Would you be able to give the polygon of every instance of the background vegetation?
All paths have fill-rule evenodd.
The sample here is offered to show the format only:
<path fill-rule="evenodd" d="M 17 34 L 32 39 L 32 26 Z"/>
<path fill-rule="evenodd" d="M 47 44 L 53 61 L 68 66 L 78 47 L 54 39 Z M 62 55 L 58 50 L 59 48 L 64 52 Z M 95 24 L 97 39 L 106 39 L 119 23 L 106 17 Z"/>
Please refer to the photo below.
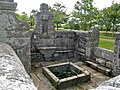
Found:
<path fill-rule="evenodd" d="M 50 12 L 52 13 L 54 17 L 53 16 L 54 27 L 57 29 L 69 29 L 80 30 L 84 30 L 86 31 L 92 29 L 90 28 L 99 27 L 97 28 L 101 31 L 100 34 L 100 41 L 99 46 L 105 48 L 113 50 L 114 41 L 115 33 L 115 32 L 119 30 L 120 26 L 120 3 L 116 3 L 113 1 L 111 6 L 100 10 L 97 8 L 93 6 L 93 0 L 78 0 L 74 6 L 74 8 L 71 14 L 67 14 L 66 12 L 67 10 L 66 6 L 59 3 L 55 3 L 52 7 L 49 7 Z M 16 14 L 18 18 L 28 23 L 31 29 L 34 27 L 34 15 L 39 11 L 35 10 L 32 10 L 29 17 L 27 14 L 28 13 L 23 12 L 20 14 Z"/>

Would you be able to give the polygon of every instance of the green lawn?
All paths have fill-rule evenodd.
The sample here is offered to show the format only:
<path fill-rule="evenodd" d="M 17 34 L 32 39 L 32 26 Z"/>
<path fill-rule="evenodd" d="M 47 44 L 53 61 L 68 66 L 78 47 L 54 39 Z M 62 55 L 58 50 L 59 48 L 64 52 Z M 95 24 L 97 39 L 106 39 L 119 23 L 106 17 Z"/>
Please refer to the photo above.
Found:
<path fill-rule="evenodd" d="M 112 39 L 106 39 L 100 38 L 99 45 L 99 47 L 111 50 L 114 50 L 114 40 Z"/>
<path fill-rule="evenodd" d="M 104 31 L 100 31 L 99 42 L 99 47 L 111 50 L 114 50 L 114 45 L 115 37 L 113 39 L 112 35 L 112 32 L 107 32 L 107 33 Z M 113 35 L 115 36 L 115 34 Z"/>
<path fill-rule="evenodd" d="M 114 40 L 116 39 L 108 36 L 106 36 L 100 35 L 100 39 L 106 39 L 110 40 Z"/>

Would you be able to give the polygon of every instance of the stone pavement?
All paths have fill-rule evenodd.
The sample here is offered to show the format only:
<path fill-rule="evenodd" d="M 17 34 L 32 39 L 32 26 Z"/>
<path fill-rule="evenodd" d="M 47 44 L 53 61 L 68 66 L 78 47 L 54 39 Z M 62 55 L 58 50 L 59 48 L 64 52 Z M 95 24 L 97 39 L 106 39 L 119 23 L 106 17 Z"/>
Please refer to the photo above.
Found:
<path fill-rule="evenodd" d="M 38 89 L 39 90 L 56 90 L 48 80 L 42 73 L 42 66 L 44 66 L 54 64 L 61 63 L 61 60 L 60 62 L 56 61 L 48 61 L 50 62 L 46 61 L 48 62 L 43 61 L 45 62 L 33 62 L 32 65 L 32 71 L 31 76 L 33 80 L 33 81 Z M 75 64 L 87 70 L 91 73 L 91 80 L 89 82 L 82 84 L 78 84 L 65 89 L 61 89 L 64 90 L 88 90 L 93 89 L 95 88 L 103 82 L 111 78 L 107 76 L 106 76 L 101 73 L 100 73 L 93 69 L 85 65 L 84 63 L 80 62 L 74 62 Z M 64 62 L 63 60 L 62 62 Z"/>

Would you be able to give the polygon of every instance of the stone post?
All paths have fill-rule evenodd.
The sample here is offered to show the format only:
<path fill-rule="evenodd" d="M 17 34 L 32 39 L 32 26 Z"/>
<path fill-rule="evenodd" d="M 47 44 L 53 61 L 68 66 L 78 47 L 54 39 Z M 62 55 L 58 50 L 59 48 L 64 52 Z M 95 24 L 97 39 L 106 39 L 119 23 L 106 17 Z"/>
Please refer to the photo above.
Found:
<path fill-rule="evenodd" d="M 113 75 L 116 76 L 120 74 L 120 32 L 117 32 L 116 37 L 115 43 L 114 46 L 114 54 L 113 67 Z"/>
<path fill-rule="evenodd" d="M 97 28 L 93 28 L 95 29 L 90 29 L 92 30 L 88 31 L 88 38 L 86 46 L 86 54 L 87 60 L 89 60 L 93 58 L 94 58 L 94 51 L 97 46 L 98 48 L 99 38 L 99 32 Z"/>
<path fill-rule="evenodd" d="M 25 67 L 25 68 L 29 74 L 31 66 L 30 58 L 29 54 L 30 56 L 30 46 L 29 48 L 30 43 L 30 39 L 31 33 L 30 35 L 28 24 L 24 23 L 26 22 L 21 21 L 18 19 L 17 18 L 15 13 L 17 5 L 17 3 L 12 2 L 15 0 L 0 0 L 0 42 L 7 43 L 12 46 L 12 47 L 16 52 L 21 61 Z"/>

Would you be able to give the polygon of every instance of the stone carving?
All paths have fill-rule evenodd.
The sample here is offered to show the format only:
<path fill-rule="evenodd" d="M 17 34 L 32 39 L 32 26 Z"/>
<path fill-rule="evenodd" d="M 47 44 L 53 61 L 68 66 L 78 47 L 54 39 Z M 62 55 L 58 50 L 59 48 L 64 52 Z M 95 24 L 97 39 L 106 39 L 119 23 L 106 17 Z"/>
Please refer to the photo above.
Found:
<path fill-rule="evenodd" d="M 53 15 L 49 12 L 48 7 L 48 5 L 44 3 L 42 5 L 41 3 L 40 12 L 37 13 L 35 17 L 35 29 L 34 30 L 38 33 L 40 33 L 38 34 L 42 37 L 40 38 L 46 38 L 50 37 L 50 38 L 54 37 L 54 32 L 52 19 Z"/>
<path fill-rule="evenodd" d="M 44 3 L 42 5 L 41 3 L 40 12 L 38 12 L 35 16 L 35 26 L 33 34 L 33 39 L 35 42 L 35 46 L 32 47 L 36 47 L 37 51 L 38 49 L 40 53 L 44 55 L 44 59 L 45 58 L 52 56 L 52 55 L 54 52 L 56 48 L 55 46 L 54 48 L 54 43 L 55 37 L 54 32 L 52 19 L 53 15 L 49 12 L 48 7 L 48 5 Z"/>

